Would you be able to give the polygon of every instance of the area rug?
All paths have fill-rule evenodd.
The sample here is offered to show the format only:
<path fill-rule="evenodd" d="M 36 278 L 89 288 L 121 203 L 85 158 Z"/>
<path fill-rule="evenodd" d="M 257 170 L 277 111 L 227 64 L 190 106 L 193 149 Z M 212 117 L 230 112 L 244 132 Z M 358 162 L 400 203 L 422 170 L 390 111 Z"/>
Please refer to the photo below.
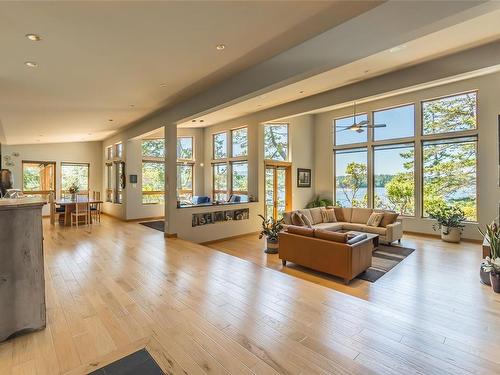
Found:
<path fill-rule="evenodd" d="M 397 246 L 379 245 L 377 249 L 372 254 L 372 266 L 356 277 L 360 279 L 371 282 L 375 282 L 411 254 L 415 249 Z"/>
<path fill-rule="evenodd" d="M 159 221 L 140 222 L 139 224 L 143 225 L 156 230 L 164 232 L 165 222 L 164 220 L 157 220 Z"/>
<path fill-rule="evenodd" d="M 164 373 L 155 361 L 151 356 L 147 350 L 143 349 L 120 359 L 89 374 L 90 375 L 124 375 L 128 374 L 130 375 L 134 374 L 151 375 L 164 375 Z"/>

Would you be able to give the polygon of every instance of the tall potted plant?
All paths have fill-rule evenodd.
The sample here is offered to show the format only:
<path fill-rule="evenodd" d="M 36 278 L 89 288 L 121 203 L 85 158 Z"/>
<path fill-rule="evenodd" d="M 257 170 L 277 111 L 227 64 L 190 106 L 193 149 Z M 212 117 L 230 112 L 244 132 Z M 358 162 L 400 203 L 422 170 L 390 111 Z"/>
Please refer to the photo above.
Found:
<path fill-rule="evenodd" d="M 268 218 L 267 220 L 264 216 L 260 215 L 259 216 L 262 220 L 262 229 L 259 235 L 259 239 L 265 236 L 266 238 L 266 248 L 265 253 L 270 254 L 278 254 L 278 236 L 279 232 L 283 229 L 283 219 L 277 220 L 273 218 Z"/>
<path fill-rule="evenodd" d="M 485 237 L 490 246 L 490 256 L 482 261 L 480 272 L 481 281 L 486 284 L 490 284 L 496 293 L 500 293 L 500 227 L 495 223 L 486 226 L 485 232 L 479 228 L 480 233 Z M 489 275 L 489 281 L 487 278 Z"/>
<path fill-rule="evenodd" d="M 461 234 L 464 227 L 463 223 L 466 219 L 464 212 L 459 206 L 443 206 L 437 207 L 429 212 L 429 217 L 438 221 L 432 226 L 435 231 L 441 230 L 441 239 L 447 242 L 453 242 L 457 243 L 460 242 Z"/>

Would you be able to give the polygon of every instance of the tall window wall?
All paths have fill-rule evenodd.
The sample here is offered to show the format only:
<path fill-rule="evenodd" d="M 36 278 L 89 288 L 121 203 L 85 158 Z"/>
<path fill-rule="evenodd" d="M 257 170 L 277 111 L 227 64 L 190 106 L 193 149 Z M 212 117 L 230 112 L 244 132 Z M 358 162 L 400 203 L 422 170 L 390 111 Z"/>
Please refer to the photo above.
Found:
<path fill-rule="evenodd" d="M 71 186 L 76 186 L 79 190 L 79 194 L 89 194 L 89 171 L 90 167 L 89 163 L 74 163 L 63 162 L 61 165 L 61 197 L 69 197 L 69 190 Z"/>
<path fill-rule="evenodd" d="M 456 205 L 463 209 L 468 220 L 477 221 L 476 163 L 477 143 L 477 92 L 467 92 L 391 108 L 377 110 L 354 117 L 339 118 L 334 120 L 335 200 L 337 205 L 344 206 L 369 207 L 393 210 L 403 215 L 427 217 L 429 211 L 444 205 Z M 420 119 L 416 115 L 416 106 L 419 106 Z M 366 126 L 351 126 L 357 124 Z"/>
<path fill-rule="evenodd" d="M 177 190 L 178 200 L 191 203 L 193 195 L 193 172 L 195 159 L 194 150 L 194 138 L 190 136 L 179 136 L 177 139 Z"/>
<path fill-rule="evenodd" d="M 165 142 L 163 138 L 159 139 L 147 139 L 142 141 L 142 204 L 156 204 L 164 202 L 165 170 Z"/>
<path fill-rule="evenodd" d="M 56 187 L 56 163 L 47 161 L 22 161 L 22 170 L 23 192 L 30 195 L 46 195 L 52 192 L 55 193 Z"/>
<path fill-rule="evenodd" d="M 105 164 L 106 176 L 106 202 L 121 204 L 123 200 L 123 187 L 125 179 L 125 174 L 123 158 L 123 143 L 117 143 L 106 148 L 106 160 Z"/>
<path fill-rule="evenodd" d="M 213 183 L 213 201 L 227 201 L 231 195 L 235 195 L 248 196 L 248 131 L 247 127 L 242 127 L 223 132 L 212 134 L 212 143 L 213 147 L 212 151 L 213 157 L 212 165 Z"/>

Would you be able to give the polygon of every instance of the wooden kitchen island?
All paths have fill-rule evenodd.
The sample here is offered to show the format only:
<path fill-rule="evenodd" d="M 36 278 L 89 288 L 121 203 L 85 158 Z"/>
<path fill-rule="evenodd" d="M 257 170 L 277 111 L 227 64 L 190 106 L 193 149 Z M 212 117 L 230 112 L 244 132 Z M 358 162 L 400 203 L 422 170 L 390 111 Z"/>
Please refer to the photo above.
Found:
<path fill-rule="evenodd" d="M 46 324 L 44 267 L 43 252 L 42 206 L 47 202 L 38 198 L 22 198 L 18 199 L 0 199 L 0 343 L 14 335 L 44 328 Z"/>

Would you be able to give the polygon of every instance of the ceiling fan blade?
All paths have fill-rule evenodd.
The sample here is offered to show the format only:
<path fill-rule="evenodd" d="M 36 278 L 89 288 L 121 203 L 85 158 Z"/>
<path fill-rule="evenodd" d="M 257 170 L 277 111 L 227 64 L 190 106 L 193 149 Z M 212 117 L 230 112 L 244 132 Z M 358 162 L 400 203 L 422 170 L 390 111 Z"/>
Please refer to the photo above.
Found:
<path fill-rule="evenodd" d="M 337 132 L 342 132 L 347 130 L 351 130 L 351 128 L 349 127 L 345 128 L 341 129 L 335 131 Z"/>
<path fill-rule="evenodd" d="M 360 133 L 364 132 L 364 129 L 360 127 L 361 128 L 359 128 L 356 130 L 354 130 L 358 133 Z"/>
<path fill-rule="evenodd" d="M 387 124 L 375 124 L 370 127 L 377 128 L 382 128 L 387 126 Z"/>
<path fill-rule="evenodd" d="M 365 125 L 369 124 L 368 120 L 364 120 L 358 123 L 356 124 L 359 126 Z"/>

